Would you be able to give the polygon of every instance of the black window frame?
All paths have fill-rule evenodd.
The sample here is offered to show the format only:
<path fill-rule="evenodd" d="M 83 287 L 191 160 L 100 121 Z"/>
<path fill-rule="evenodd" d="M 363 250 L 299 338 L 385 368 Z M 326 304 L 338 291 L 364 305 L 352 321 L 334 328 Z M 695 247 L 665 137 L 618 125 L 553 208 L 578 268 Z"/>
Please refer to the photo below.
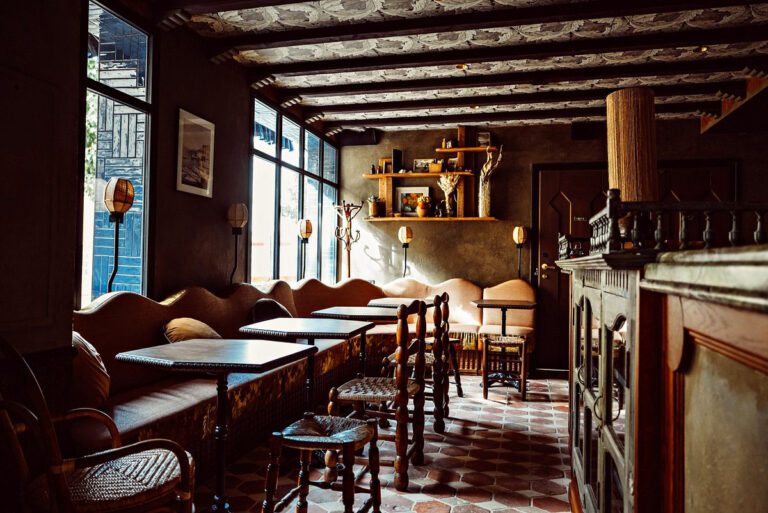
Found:
<path fill-rule="evenodd" d="M 323 225 L 324 189 L 327 184 L 336 190 L 336 202 L 339 201 L 341 187 L 340 180 L 340 150 L 334 142 L 319 134 L 309 126 L 269 99 L 254 92 L 251 96 L 249 132 L 249 154 L 250 158 L 249 171 L 249 208 L 251 208 L 253 199 L 253 156 L 272 163 L 275 173 L 274 222 L 274 245 L 272 253 L 272 280 L 279 279 L 280 263 L 280 200 L 282 167 L 299 174 L 298 206 L 302 219 L 308 217 L 305 212 L 304 197 L 305 181 L 307 177 L 319 181 L 318 222 L 313 227 L 313 233 L 318 239 L 316 260 L 318 277 L 322 281 L 323 271 L 322 263 L 323 245 Z M 253 142 L 255 123 L 254 109 L 256 100 L 276 112 L 275 156 L 271 155 L 255 148 Z M 282 161 L 283 121 L 285 117 L 299 127 L 299 166 Z M 319 174 L 313 174 L 306 169 L 305 155 L 306 131 L 319 138 Z M 336 182 L 326 179 L 324 175 L 325 143 L 332 146 L 336 151 L 335 165 L 336 169 Z M 252 274 L 251 235 L 252 231 L 248 229 L 247 258 L 247 278 L 250 283 Z M 333 276 L 334 282 L 338 282 L 340 273 L 339 264 L 339 241 L 335 240 L 336 249 Z M 301 275 L 301 248 L 296 254 L 296 277 Z"/>

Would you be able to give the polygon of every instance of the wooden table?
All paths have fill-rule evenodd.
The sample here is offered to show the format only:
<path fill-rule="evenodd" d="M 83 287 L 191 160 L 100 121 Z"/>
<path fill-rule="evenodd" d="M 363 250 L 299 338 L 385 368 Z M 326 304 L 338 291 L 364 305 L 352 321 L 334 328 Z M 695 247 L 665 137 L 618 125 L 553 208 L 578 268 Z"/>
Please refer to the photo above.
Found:
<path fill-rule="evenodd" d="M 266 339 L 296 342 L 303 340 L 310 346 L 315 346 L 315 340 L 322 339 L 344 339 L 348 340 L 357 335 L 361 335 L 361 341 L 365 340 L 366 333 L 375 323 L 347 320 L 315 318 L 276 318 L 240 327 L 239 332 Z M 314 386 L 314 353 L 307 358 L 309 363 L 305 385 L 308 409 L 313 410 Z"/>
<path fill-rule="evenodd" d="M 312 316 L 316 318 L 335 319 L 355 321 L 397 321 L 397 309 L 389 307 L 355 306 L 341 306 L 328 308 L 312 312 Z M 364 333 L 360 340 L 360 347 L 358 356 L 360 372 L 364 377 L 366 368 L 366 337 Z"/>
<path fill-rule="evenodd" d="M 214 436 L 216 441 L 217 463 L 216 489 L 211 510 L 217 512 L 230 512 L 230 506 L 225 495 L 226 443 L 228 432 L 229 403 L 227 395 L 228 387 L 227 377 L 231 373 L 261 373 L 304 358 L 313 358 L 317 351 L 317 347 L 262 340 L 223 339 L 193 339 L 170 344 L 146 348 L 120 353 L 115 356 L 117 361 L 132 363 L 182 372 L 205 372 L 215 374 L 217 379 L 217 409 Z"/>
<path fill-rule="evenodd" d="M 434 306 L 434 297 L 424 298 L 405 298 L 385 297 L 383 298 L 373 299 L 369 301 L 368 306 L 372 307 L 391 308 L 396 309 L 401 305 L 408 305 L 414 301 L 420 300 L 425 302 L 428 309 Z"/>
<path fill-rule="evenodd" d="M 500 309 L 502 317 L 501 322 L 501 335 L 506 337 L 506 311 L 509 309 L 532 309 L 536 307 L 536 303 L 531 301 L 502 299 L 483 299 L 470 301 L 479 309 L 488 308 L 493 308 Z"/>

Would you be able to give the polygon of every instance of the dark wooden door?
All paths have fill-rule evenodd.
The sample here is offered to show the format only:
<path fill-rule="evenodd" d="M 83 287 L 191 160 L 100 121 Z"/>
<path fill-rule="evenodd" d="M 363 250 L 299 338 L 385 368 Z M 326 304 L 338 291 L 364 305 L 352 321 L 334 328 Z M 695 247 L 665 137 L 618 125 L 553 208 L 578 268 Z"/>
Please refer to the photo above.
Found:
<path fill-rule="evenodd" d="M 570 169 L 566 165 L 556 170 L 539 170 L 538 177 L 538 253 L 533 261 L 538 265 L 533 276 L 538 285 L 537 332 L 537 345 L 534 355 L 534 367 L 538 369 L 568 369 L 568 327 L 569 285 L 568 276 L 559 272 L 554 263 L 558 257 L 557 234 L 568 234 L 578 237 L 589 237 L 589 218 L 605 206 L 605 192 L 607 188 L 607 170 L 598 164 L 593 168 L 577 165 Z"/>
<path fill-rule="evenodd" d="M 555 268 L 554 263 L 558 256 L 557 239 L 559 234 L 569 234 L 576 237 L 590 237 L 589 218 L 605 206 L 605 192 L 608 188 L 606 163 L 585 164 L 576 163 L 534 166 L 534 176 L 538 189 L 535 201 L 538 206 L 538 248 L 532 260 L 534 284 L 538 285 L 537 332 L 537 346 L 534 356 L 534 369 L 568 369 L 568 330 L 569 288 L 568 277 Z M 659 161 L 659 175 L 660 200 L 667 202 L 694 201 L 736 201 L 737 162 L 731 159 L 688 159 L 688 160 Z M 728 218 L 714 218 L 715 232 L 725 237 L 729 229 Z M 688 223 L 691 234 L 699 234 L 702 228 L 700 219 L 695 218 Z M 677 235 L 677 223 L 670 219 L 667 232 L 673 241 Z"/>

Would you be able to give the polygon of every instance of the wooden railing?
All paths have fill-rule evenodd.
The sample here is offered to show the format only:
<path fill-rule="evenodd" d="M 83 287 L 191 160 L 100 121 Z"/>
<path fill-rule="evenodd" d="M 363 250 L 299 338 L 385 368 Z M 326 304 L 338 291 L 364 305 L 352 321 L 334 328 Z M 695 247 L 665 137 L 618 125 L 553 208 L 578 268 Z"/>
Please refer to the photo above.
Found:
<path fill-rule="evenodd" d="M 621 202 L 619 189 L 609 189 L 605 208 L 590 218 L 591 235 L 590 240 L 590 254 L 596 254 L 620 252 L 660 251 L 715 247 L 728 245 L 763 244 L 768 241 L 764 219 L 768 207 L 768 203 L 718 202 L 682 202 L 672 203 L 650 202 Z M 744 228 L 750 224 L 750 237 L 744 237 Z"/>

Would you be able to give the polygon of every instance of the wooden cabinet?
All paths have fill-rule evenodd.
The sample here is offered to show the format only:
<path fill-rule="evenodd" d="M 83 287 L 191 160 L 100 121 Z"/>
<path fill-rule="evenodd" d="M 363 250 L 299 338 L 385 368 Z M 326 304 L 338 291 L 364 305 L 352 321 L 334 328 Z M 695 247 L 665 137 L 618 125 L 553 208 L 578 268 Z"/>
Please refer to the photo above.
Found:
<path fill-rule="evenodd" d="M 640 304 L 638 297 L 642 266 L 654 258 L 629 254 L 615 257 L 605 254 L 558 261 L 558 266 L 571 275 L 572 312 L 570 342 L 570 441 L 573 471 L 571 495 L 574 509 L 590 513 L 613 513 L 637 511 L 634 504 L 638 460 L 636 447 L 655 441 L 656 427 L 639 424 L 638 405 L 638 390 L 648 391 L 647 375 L 637 372 L 643 359 L 639 342 L 642 331 L 639 324 Z"/>

